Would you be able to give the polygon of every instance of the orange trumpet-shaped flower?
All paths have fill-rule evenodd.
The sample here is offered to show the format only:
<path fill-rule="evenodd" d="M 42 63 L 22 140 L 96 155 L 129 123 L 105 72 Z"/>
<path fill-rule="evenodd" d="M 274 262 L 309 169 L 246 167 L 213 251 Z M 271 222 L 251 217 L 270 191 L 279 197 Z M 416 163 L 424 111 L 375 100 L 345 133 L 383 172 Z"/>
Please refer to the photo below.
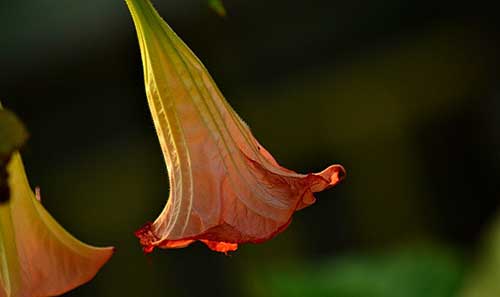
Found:
<path fill-rule="evenodd" d="M 10 191 L 10 200 L 0 204 L 0 297 L 16 297 L 53 296 L 60 295 L 92 279 L 97 272 L 109 259 L 113 253 L 113 248 L 97 248 L 82 243 L 72 236 L 57 223 L 43 207 L 29 187 L 20 155 L 16 152 L 12 156 L 7 168 Z"/>
<path fill-rule="evenodd" d="M 253 136 L 250 130 L 229 105 L 200 61 L 162 19 L 148 0 L 126 0 L 135 24 L 141 50 L 147 98 L 169 172 L 171 191 L 166 206 L 158 218 L 152 223 L 148 223 L 136 232 L 145 252 L 151 252 L 155 247 L 166 248 L 177 248 L 184 247 L 197 240 L 204 242 L 212 250 L 226 252 L 236 250 L 239 243 L 258 243 L 270 239 L 288 226 L 295 211 L 314 203 L 315 199 L 312 193 L 321 191 L 338 183 L 346 175 L 341 165 L 332 165 L 320 173 L 310 174 L 299 174 L 280 166 Z"/>

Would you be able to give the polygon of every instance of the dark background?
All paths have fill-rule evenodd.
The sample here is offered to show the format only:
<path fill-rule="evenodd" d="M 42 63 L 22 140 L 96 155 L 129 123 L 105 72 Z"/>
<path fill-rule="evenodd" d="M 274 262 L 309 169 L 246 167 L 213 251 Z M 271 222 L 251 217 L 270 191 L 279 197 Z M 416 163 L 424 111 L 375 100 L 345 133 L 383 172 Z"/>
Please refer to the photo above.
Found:
<path fill-rule="evenodd" d="M 292 224 L 284 233 L 264 244 L 243 246 L 230 256 L 214 253 L 199 243 L 182 250 L 157 250 L 151 255 L 143 255 L 132 233 L 144 223 L 156 219 L 168 197 L 168 177 L 146 101 L 136 34 L 124 1 L 100 0 L 76 1 L 33 0 L 19 1 L 0 0 L 0 98 L 5 107 L 17 112 L 32 134 L 22 154 L 32 186 L 40 186 L 44 205 L 65 228 L 81 240 L 94 245 L 114 245 L 119 250 L 92 282 L 75 290 L 66 296 L 308 296 L 471 296 L 500 296 L 500 288 L 490 278 L 500 271 L 500 245 L 493 239 L 500 229 L 493 227 L 499 204 L 500 152 L 500 53 L 499 14 L 480 1 L 468 4 L 416 1 L 337 1 L 327 0 L 224 1 L 228 14 L 224 19 L 215 14 L 204 0 L 153 0 L 160 13 L 205 64 L 227 98 L 260 140 L 282 165 L 300 172 L 316 172 L 334 163 L 342 163 L 349 173 L 345 181 L 334 189 L 317 194 L 318 203 L 296 214 Z"/>

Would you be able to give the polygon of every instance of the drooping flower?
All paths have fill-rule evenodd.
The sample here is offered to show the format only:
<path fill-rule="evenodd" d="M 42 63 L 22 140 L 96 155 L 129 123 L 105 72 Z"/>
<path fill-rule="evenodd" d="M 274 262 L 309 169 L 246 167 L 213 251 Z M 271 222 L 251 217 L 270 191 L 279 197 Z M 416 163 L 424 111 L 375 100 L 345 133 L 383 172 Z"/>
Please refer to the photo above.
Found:
<path fill-rule="evenodd" d="M 0 204 L 0 297 L 17 297 L 54 296 L 62 294 L 92 279 L 97 272 L 109 259 L 113 253 L 113 248 L 97 248 L 84 244 L 73 237 L 56 222 L 35 197 L 29 186 L 24 170 L 20 155 L 17 151 L 11 157 L 7 168 L 10 193 L 10 201 Z"/>
<path fill-rule="evenodd" d="M 147 98 L 169 173 L 170 181 L 170 196 L 163 211 L 153 223 L 148 223 L 136 232 L 145 252 L 151 252 L 155 247 L 166 248 L 177 248 L 184 247 L 197 240 L 204 242 L 210 249 L 221 252 L 235 251 L 240 243 L 257 243 L 266 241 L 282 231 L 290 224 L 293 213 L 315 202 L 313 194 L 335 185 L 344 177 L 345 171 L 341 165 L 332 165 L 320 173 L 300 174 L 280 166 L 266 149 L 255 139 L 247 126 L 228 104 L 207 71 L 198 59 L 157 13 L 149 0 L 126 0 L 135 24 L 141 51 Z"/>

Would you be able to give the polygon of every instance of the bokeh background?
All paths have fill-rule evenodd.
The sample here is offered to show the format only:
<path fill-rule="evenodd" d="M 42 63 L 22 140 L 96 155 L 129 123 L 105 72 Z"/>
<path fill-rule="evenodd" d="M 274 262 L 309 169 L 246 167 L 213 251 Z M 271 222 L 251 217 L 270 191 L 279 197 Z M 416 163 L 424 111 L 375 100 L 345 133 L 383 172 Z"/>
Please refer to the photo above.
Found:
<path fill-rule="evenodd" d="M 348 171 L 347 180 L 337 187 L 317 195 L 318 203 L 295 214 L 293 223 L 284 233 L 264 244 L 243 246 L 228 256 L 212 252 L 199 243 L 182 250 L 159 250 L 144 256 L 132 232 L 158 215 L 168 198 L 167 172 L 146 102 L 136 33 L 124 1 L 106 0 L 70 1 L 37 0 L 15 1 L 0 0 L 0 100 L 25 122 L 32 136 L 22 153 L 32 186 L 40 186 L 44 205 L 67 230 L 88 244 L 117 246 L 117 253 L 92 282 L 64 296 L 224 296 L 447 297 L 500 297 L 500 226 L 499 207 L 500 149 L 500 18 L 497 11 L 480 1 L 467 4 L 410 0 L 362 1 L 313 0 L 224 1 L 228 14 L 224 19 L 209 8 L 206 0 L 154 0 L 154 4 L 165 19 L 203 61 L 230 102 L 281 164 L 300 172 L 318 171 L 333 163 L 342 163 Z"/>

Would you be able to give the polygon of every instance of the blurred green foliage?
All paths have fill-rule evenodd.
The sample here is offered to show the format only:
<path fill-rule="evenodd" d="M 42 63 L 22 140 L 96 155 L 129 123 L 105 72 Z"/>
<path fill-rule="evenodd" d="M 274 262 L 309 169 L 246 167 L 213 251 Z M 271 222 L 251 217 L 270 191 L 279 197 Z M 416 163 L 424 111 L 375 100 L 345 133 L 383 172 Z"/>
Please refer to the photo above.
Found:
<path fill-rule="evenodd" d="M 13 112 L 2 108 L 2 106 L 0 103 L 0 140 L 1 138 L 0 147 L 0 162 L 2 162 L 6 159 L 11 155 L 13 151 L 20 149 L 26 140 L 28 136 L 27 130 L 22 123 Z"/>
<path fill-rule="evenodd" d="M 462 257 L 454 251 L 440 247 L 413 247 L 375 253 L 355 254 L 341 256 L 331 259 L 324 259 L 298 266 L 278 269 L 271 269 L 258 275 L 260 282 L 255 296 L 292 297 L 307 297 L 311 296 L 336 297 L 436 297 L 451 297 L 456 296 L 462 280 L 464 266 Z"/>
<path fill-rule="evenodd" d="M 8 110 L 4 109 L 0 102 L 0 204 L 8 200 L 10 195 L 10 189 L 7 180 L 8 178 L 7 165 L 13 153 L 21 148 L 28 137 L 28 134 L 26 129 L 22 123 L 15 114 Z"/>
<path fill-rule="evenodd" d="M 500 217 L 498 217 L 491 224 L 484 234 L 483 240 L 480 246 L 480 250 L 476 257 L 476 263 L 471 268 L 468 273 L 468 277 L 463 291 L 460 297 L 491 297 L 500 295 Z"/>
<path fill-rule="evenodd" d="M 209 0 L 208 2 L 210 7 L 219 15 L 221 16 L 225 16 L 226 14 L 226 10 L 221 0 Z"/>

